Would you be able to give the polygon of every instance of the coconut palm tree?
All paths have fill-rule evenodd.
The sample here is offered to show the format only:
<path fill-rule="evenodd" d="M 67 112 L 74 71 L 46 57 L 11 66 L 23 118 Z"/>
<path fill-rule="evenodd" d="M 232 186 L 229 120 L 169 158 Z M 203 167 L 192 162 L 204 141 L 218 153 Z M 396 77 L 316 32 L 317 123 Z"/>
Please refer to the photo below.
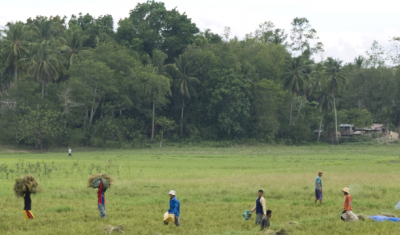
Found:
<path fill-rule="evenodd" d="M 320 140 L 320 136 L 322 124 L 323 117 L 330 111 L 333 105 L 332 103 L 332 99 L 329 93 L 326 92 L 326 90 L 322 90 L 318 92 L 318 98 L 319 104 L 318 102 L 318 107 L 321 114 L 320 117 L 319 129 L 318 134 L 318 141 Z"/>
<path fill-rule="evenodd" d="M 169 79 L 163 76 L 159 75 L 155 73 L 150 73 L 145 87 L 145 94 L 148 99 L 152 102 L 152 124 L 151 139 L 152 141 L 154 137 L 155 119 L 155 108 L 157 103 L 166 103 L 167 101 L 165 97 L 171 93 Z"/>
<path fill-rule="evenodd" d="M 152 59 L 151 61 L 155 72 L 160 75 L 166 76 L 168 77 L 169 75 L 166 71 L 165 61 L 168 57 L 169 56 L 160 50 L 156 49 L 154 49 L 152 53 Z"/>
<path fill-rule="evenodd" d="M 179 91 L 179 95 L 180 95 L 182 99 L 181 114 L 181 128 L 180 135 L 182 138 L 183 134 L 183 122 L 185 102 L 185 99 L 189 99 L 192 97 L 197 97 L 197 94 L 195 88 L 196 85 L 200 84 L 200 82 L 197 78 L 193 77 L 190 76 L 191 72 L 190 70 L 192 65 L 192 61 L 188 59 L 186 55 L 181 55 L 177 58 L 175 58 L 175 63 L 172 65 L 175 69 L 176 76 L 177 78 L 175 84 L 177 87 Z"/>
<path fill-rule="evenodd" d="M 6 25 L 6 29 L 2 30 L 0 33 L 3 33 L 4 35 L 0 41 L 0 52 L 2 55 L 2 64 L 6 67 L 10 67 L 13 69 L 14 77 L 15 88 L 17 89 L 17 85 L 18 73 L 21 66 L 21 59 L 25 57 L 29 52 L 29 47 L 30 43 L 27 40 L 29 35 L 29 31 L 27 27 L 21 22 L 17 22 L 15 23 L 9 23 Z"/>
<path fill-rule="evenodd" d="M 365 59 L 363 56 L 359 56 L 354 59 L 354 63 L 357 67 L 358 69 L 362 68 L 362 67 L 364 64 L 366 60 Z"/>
<path fill-rule="evenodd" d="M 64 68 L 63 65 L 63 59 L 60 53 L 60 51 L 52 49 L 48 42 L 46 43 L 38 43 L 33 45 L 30 55 L 29 60 L 26 64 L 33 76 L 35 78 L 42 83 L 42 99 L 44 99 L 44 94 L 45 84 L 52 80 L 57 80 L 59 76 L 60 72 L 62 72 Z"/>
<path fill-rule="evenodd" d="M 64 36 L 66 42 L 66 46 L 67 46 L 65 54 L 64 54 L 67 60 L 67 68 L 69 68 L 73 63 L 74 58 L 80 53 L 87 50 L 89 48 L 83 47 L 83 45 L 84 41 L 88 38 L 81 29 L 77 29 L 73 30 L 69 29 L 69 30 L 65 31 Z"/>
<path fill-rule="evenodd" d="M 326 62 L 325 60 L 325 62 L 326 72 L 325 70 L 326 80 L 325 85 L 326 89 L 332 97 L 335 117 L 335 132 L 336 144 L 338 144 L 337 125 L 337 120 L 336 105 L 335 94 L 340 92 L 341 90 L 345 88 L 345 84 L 347 83 L 347 78 L 341 71 L 342 63 L 343 62 L 339 60 L 335 60 L 332 58 L 328 57 Z"/>
<path fill-rule="evenodd" d="M 285 80 L 284 84 L 286 88 L 290 89 L 290 90 L 292 94 L 292 98 L 290 112 L 290 116 L 289 123 L 292 124 L 293 99 L 295 94 L 299 94 L 302 90 L 304 91 L 309 80 L 309 76 L 307 72 L 309 68 L 309 62 L 308 62 L 301 56 L 292 58 L 286 60 L 286 71 L 287 71 L 284 75 Z"/>

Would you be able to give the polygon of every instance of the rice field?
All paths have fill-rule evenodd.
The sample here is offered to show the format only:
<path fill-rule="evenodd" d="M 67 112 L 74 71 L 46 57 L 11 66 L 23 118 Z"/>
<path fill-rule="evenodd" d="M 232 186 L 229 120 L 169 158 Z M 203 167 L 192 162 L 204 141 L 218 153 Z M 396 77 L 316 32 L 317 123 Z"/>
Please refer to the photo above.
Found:
<path fill-rule="evenodd" d="M 362 145 L 279 147 L 274 146 L 222 148 L 190 147 L 166 147 L 162 149 L 102 150 L 73 149 L 73 158 L 68 157 L 67 151 L 60 150 L 47 152 L 11 151 L 3 147 L 0 151 L 0 234 L 109 234 L 104 229 L 108 226 L 122 225 L 126 234 L 148 234 L 155 235 L 178 234 L 222 234 L 226 235 L 247 234 L 272 234 L 268 231 L 260 232 L 259 227 L 254 225 L 254 216 L 246 223 L 240 214 L 254 206 L 258 190 L 263 188 L 268 210 L 272 210 L 271 230 L 287 229 L 288 234 L 399 234 L 400 223 L 388 222 L 360 221 L 346 224 L 340 220 L 343 204 L 342 188 L 349 187 L 353 200 L 353 213 L 371 215 L 382 212 L 400 215 L 394 208 L 400 197 L 399 181 L 400 177 L 400 144 L 388 145 Z M 15 196 L 13 191 L 14 179 L 27 174 L 34 174 L 43 192 L 32 196 L 32 210 L 36 219 L 24 222 L 23 199 Z M 106 203 L 107 219 L 101 219 L 97 207 L 96 189 L 87 188 L 87 179 L 93 173 L 108 173 L 115 178 L 114 184 L 106 193 Z M 180 227 L 163 225 L 163 215 L 168 209 L 168 191 L 175 190 L 181 203 Z M 314 206 L 314 184 L 318 169 L 324 172 L 322 179 L 324 193 L 323 206 Z"/>

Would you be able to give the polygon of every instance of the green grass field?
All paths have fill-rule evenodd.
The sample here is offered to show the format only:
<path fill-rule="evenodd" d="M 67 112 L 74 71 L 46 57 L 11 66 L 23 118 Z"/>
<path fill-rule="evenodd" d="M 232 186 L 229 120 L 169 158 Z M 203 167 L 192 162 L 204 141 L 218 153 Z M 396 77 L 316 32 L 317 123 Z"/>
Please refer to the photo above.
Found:
<path fill-rule="evenodd" d="M 241 215 L 245 210 L 254 207 L 258 189 L 263 189 L 267 204 L 267 208 L 272 210 L 271 229 L 276 230 L 284 228 L 291 234 L 399 234 L 400 223 L 386 222 L 360 221 L 353 223 L 343 223 L 340 219 L 343 203 L 342 187 L 349 187 L 353 200 L 353 213 L 371 215 L 375 213 L 386 212 L 400 215 L 400 211 L 395 211 L 394 207 L 400 199 L 399 174 L 400 166 L 399 145 L 378 145 L 366 146 L 343 145 L 337 146 L 203 148 L 194 147 L 128 150 L 90 151 L 86 149 L 73 149 L 73 158 L 68 158 L 67 153 L 58 151 L 44 153 L 12 151 L 3 148 L 0 153 L 0 234 L 108 234 L 102 231 L 106 225 L 123 225 L 127 234 L 264 234 L 254 223 L 254 217 L 246 223 Z M 14 178 L 32 172 L 37 178 L 44 192 L 32 196 L 32 211 L 37 219 L 24 222 L 23 199 L 14 197 L 13 188 Z M 107 219 L 100 219 L 97 204 L 96 189 L 86 189 L 87 177 L 95 172 L 106 172 L 115 177 L 115 184 L 106 193 Z M 172 189 L 176 190 L 177 196 L 181 203 L 181 227 L 163 225 L 163 215 L 168 208 L 168 192 Z M 324 199 L 322 207 L 314 205 L 314 181 L 319 169 L 324 171 L 323 181 Z M 287 225 L 291 221 L 296 221 L 300 225 Z"/>

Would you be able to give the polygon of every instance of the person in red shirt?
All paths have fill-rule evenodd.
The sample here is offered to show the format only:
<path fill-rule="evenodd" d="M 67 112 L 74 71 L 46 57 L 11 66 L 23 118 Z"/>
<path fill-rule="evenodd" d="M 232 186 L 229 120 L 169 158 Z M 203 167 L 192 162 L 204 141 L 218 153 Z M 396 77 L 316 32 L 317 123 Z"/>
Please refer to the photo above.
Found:
<path fill-rule="evenodd" d="M 105 193 L 106 189 L 103 188 L 102 178 L 100 178 L 100 184 L 99 188 L 97 192 L 98 198 L 98 208 L 100 212 L 100 216 L 103 218 L 107 217 L 106 216 L 105 203 Z"/>
<path fill-rule="evenodd" d="M 349 212 L 352 211 L 352 199 L 350 194 L 349 193 L 349 189 L 347 188 L 345 188 L 341 191 L 343 192 L 345 196 L 344 201 L 344 205 L 343 207 L 344 211 L 342 213 L 341 218 L 344 222 L 346 219 L 344 218 L 347 218 L 346 212 L 349 211 Z"/>

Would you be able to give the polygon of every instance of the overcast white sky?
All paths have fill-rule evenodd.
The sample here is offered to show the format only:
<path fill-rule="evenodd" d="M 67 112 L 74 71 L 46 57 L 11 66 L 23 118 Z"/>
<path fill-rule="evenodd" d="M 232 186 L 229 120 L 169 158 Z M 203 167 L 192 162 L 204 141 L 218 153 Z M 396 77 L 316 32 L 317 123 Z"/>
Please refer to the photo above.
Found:
<path fill-rule="evenodd" d="M 358 55 L 364 55 L 375 39 L 386 48 L 390 49 L 389 39 L 394 36 L 400 36 L 400 0 L 336 0 L 332 1 L 316 0 L 245 0 L 164 0 L 168 9 L 176 8 L 181 12 L 185 12 L 201 30 L 209 28 L 216 33 L 222 34 L 225 26 L 231 27 L 231 36 L 237 36 L 242 39 L 246 33 L 253 32 L 261 22 L 271 21 L 278 27 L 289 31 L 291 27 L 291 20 L 296 17 L 306 17 L 317 31 L 321 41 L 325 46 L 325 55 L 340 59 L 346 62 L 350 62 Z M 50 16 L 58 15 L 70 17 L 71 14 L 88 13 L 96 17 L 106 14 L 112 14 L 116 25 L 120 18 L 128 17 L 130 10 L 134 8 L 139 1 L 131 0 L 41 0 L 22 0 L 16 1 L 0 0 L 0 26 L 4 26 L 8 21 L 24 21 L 28 18 L 38 15 Z"/>

